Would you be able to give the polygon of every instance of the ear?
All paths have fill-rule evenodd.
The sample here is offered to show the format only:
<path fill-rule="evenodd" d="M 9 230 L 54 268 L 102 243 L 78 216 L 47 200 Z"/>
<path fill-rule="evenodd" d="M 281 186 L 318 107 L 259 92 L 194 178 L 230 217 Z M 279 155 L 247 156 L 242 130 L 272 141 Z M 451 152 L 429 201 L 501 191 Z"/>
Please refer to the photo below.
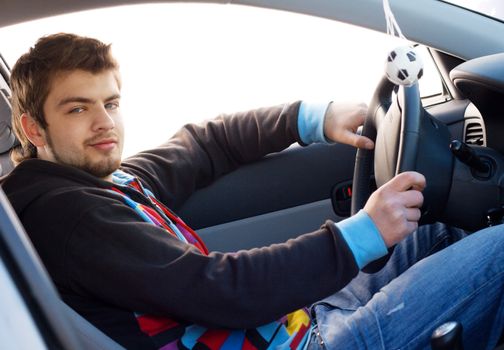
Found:
<path fill-rule="evenodd" d="M 20 118 L 22 128 L 25 135 L 32 144 L 36 147 L 41 147 L 46 145 L 46 140 L 44 131 L 32 116 L 27 113 L 23 113 Z"/>

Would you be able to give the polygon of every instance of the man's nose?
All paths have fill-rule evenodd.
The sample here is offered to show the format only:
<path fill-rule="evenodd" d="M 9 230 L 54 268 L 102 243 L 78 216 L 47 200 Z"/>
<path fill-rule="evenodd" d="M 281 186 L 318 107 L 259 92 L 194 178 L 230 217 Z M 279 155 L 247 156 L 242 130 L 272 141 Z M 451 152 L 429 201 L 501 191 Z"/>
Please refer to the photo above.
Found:
<path fill-rule="evenodd" d="M 115 122 L 113 118 L 109 112 L 105 107 L 102 107 L 97 110 L 94 120 L 94 122 L 93 129 L 98 130 L 106 130 L 113 129 L 115 126 Z"/>

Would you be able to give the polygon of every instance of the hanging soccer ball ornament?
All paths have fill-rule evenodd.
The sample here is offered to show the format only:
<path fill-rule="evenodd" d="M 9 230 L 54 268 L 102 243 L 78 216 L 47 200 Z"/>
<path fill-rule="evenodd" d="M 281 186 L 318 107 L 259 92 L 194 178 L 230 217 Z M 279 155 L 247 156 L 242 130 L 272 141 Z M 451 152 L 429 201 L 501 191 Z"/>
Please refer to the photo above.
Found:
<path fill-rule="evenodd" d="M 423 61 L 412 46 L 400 46 L 391 51 L 388 55 L 386 65 L 386 75 L 390 81 L 397 85 L 403 85 L 410 86 L 417 82 L 423 75 Z"/>

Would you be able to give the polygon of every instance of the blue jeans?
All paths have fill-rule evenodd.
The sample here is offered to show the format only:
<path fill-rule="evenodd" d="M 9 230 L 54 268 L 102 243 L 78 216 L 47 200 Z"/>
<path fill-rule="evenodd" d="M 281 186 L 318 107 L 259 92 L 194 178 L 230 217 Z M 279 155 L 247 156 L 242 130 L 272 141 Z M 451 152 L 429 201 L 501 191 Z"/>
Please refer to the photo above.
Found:
<path fill-rule="evenodd" d="M 430 349 L 430 337 L 434 329 L 447 321 L 459 321 L 463 327 L 464 349 L 493 349 L 498 340 L 504 326 L 504 226 L 492 227 L 467 236 L 463 231 L 439 224 L 421 227 L 397 246 L 386 266 L 375 274 L 359 273 L 344 289 L 314 305 L 312 309 L 316 324 L 307 349 Z"/>

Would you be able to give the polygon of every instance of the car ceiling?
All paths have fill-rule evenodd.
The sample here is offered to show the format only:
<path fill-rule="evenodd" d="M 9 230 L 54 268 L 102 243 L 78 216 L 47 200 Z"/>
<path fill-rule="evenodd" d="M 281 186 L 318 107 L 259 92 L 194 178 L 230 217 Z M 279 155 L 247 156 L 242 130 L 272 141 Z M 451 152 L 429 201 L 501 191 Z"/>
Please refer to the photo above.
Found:
<path fill-rule="evenodd" d="M 389 0 L 391 6 L 404 34 L 411 40 L 450 54 L 465 60 L 495 53 L 504 52 L 504 42 L 501 35 L 503 23 L 437 0 Z M 0 1 L 0 27 L 25 21 L 65 13 L 121 5 L 161 2 L 167 3 L 171 2 L 237 4 L 284 10 L 323 17 L 357 25 L 384 32 L 386 27 L 382 4 L 382 0 L 348 0 L 344 1 L 326 0 L 238 0 L 186 1 L 96 0 L 47 0 L 43 1 L 35 0 L 25 0 L 7 1 Z"/>

